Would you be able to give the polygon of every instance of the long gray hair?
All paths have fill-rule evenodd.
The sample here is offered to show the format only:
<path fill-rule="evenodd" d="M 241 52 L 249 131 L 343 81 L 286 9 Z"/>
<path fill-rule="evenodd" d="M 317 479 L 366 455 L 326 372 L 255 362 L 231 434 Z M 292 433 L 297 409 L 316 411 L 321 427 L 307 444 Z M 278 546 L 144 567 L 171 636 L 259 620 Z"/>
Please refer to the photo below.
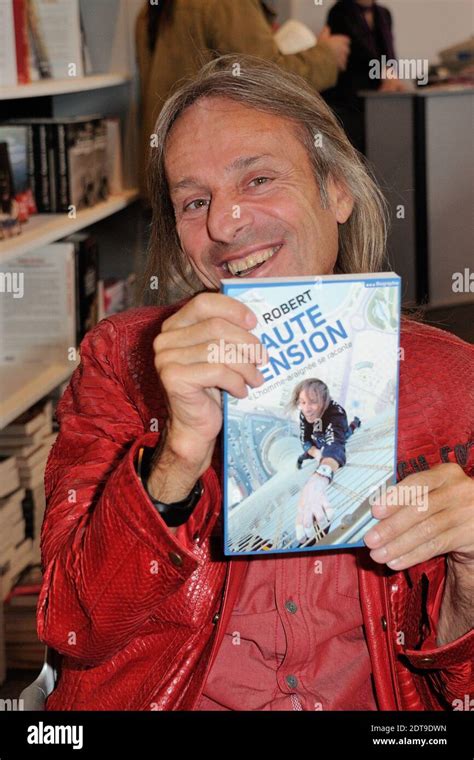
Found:
<path fill-rule="evenodd" d="M 359 154 L 352 146 L 335 116 L 322 99 L 301 77 L 285 71 L 275 64 L 252 56 L 225 55 L 208 62 L 190 82 L 185 82 L 165 103 L 156 122 L 147 169 L 148 188 L 152 207 L 151 232 L 146 266 L 141 281 L 140 300 L 155 303 L 167 303 L 169 293 L 181 290 L 183 295 L 196 293 L 204 289 L 181 247 L 175 226 L 175 219 L 164 168 L 166 141 L 172 127 L 185 110 L 202 98 L 217 97 L 229 99 L 255 109 L 292 120 L 311 163 L 323 207 L 328 208 L 327 181 L 330 177 L 346 186 L 354 200 L 353 210 L 347 222 L 338 225 L 339 244 L 335 273 L 358 273 L 379 271 L 384 263 L 388 222 L 387 203 Z M 158 277 L 158 290 L 150 291 L 150 282 Z M 156 294 L 154 299 L 147 298 L 151 293 Z"/>

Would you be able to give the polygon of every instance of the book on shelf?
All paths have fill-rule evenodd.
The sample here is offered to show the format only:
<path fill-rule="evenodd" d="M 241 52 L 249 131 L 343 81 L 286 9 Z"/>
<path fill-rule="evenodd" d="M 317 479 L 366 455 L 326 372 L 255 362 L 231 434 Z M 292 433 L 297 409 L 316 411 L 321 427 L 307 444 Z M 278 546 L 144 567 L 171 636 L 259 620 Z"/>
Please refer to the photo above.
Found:
<path fill-rule="evenodd" d="M 123 162 L 120 118 L 107 117 L 105 121 L 107 133 L 107 172 L 110 194 L 116 195 L 122 192 L 124 186 L 123 177 Z"/>
<path fill-rule="evenodd" d="M 80 77 L 92 73 L 91 62 L 81 18 L 79 0 L 1 0 L 0 5 L 0 86 L 24 85 L 42 79 L 64 79 Z"/>
<path fill-rule="evenodd" d="M 16 85 L 18 80 L 17 75 L 16 50 L 15 39 L 15 24 L 13 8 L 13 3 L 9 0 L 6 2 L 0 2 L 0 86 L 9 86 Z"/>
<path fill-rule="evenodd" d="M 28 0 L 12 0 L 14 21 L 15 42 L 17 75 L 17 84 L 22 85 L 31 83 L 30 48 L 29 41 L 28 18 Z"/>
<path fill-rule="evenodd" d="M 20 487 L 20 481 L 18 464 L 15 457 L 11 455 L 0 455 L 0 498 L 3 498 Z"/>
<path fill-rule="evenodd" d="M 76 346 L 75 277 L 75 248 L 73 243 L 55 243 L 39 247 L 32 252 L 9 258 L 4 262 L 3 270 L 17 285 L 15 292 L 6 292 L 0 302 L 0 315 L 3 326 L 0 336 L 0 365 L 12 365 L 21 364 L 35 372 L 35 367 L 56 362 L 64 364 L 75 359 L 73 350 Z"/>
<path fill-rule="evenodd" d="M 50 77 L 56 79 L 65 79 L 69 77 L 83 77 L 84 71 L 79 4 L 79 0 L 29 0 L 29 21 L 33 34 L 35 45 L 34 51 L 37 58 L 37 64 L 42 77 Z"/>
<path fill-rule="evenodd" d="M 36 117 L 11 119 L 5 124 L 23 126 L 28 129 L 27 141 L 28 147 L 28 172 L 37 208 L 40 213 L 60 213 L 90 207 L 109 197 L 109 133 L 115 144 L 114 132 L 109 130 L 105 119 L 97 114 L 66 117 Z"/>
<path fill-rule="evenodd" d="M 49 400 L 45 401 L 40 401 L 30 407 L 9 424 L 7 427 L 0 430 L 0 444 L 5 438 L 9 439 L 13 437 L 27 437 L 32 435 L 45 428 L 51 433 L 52 427 L 52 401 Z"/>
<path fill-rule="evenodd" d="M 36 621 L 36 611 L 42 580 L 41 567 L 36 563 L 32 563 L 21 575 L 17 582 L 11 590 L 4 604 L 4 616 L 6 655 L 7 664 L 9 668 L 28 669 L 41 667 L 43 661 L 45 645 L 38 640 Z"/>
<path fill-rule="evenodd" d="M 260 361 L 263 384 L 250 389 L 243 399 L 223 393 L 224 530 L 225 554 L 229 556 L 364 547 L 363 537 L 372 524 L 371 500 L 376 492 L 395 483 L 400 309 L 400 278 L 392 273 L 296 278 L 223 279 L 222 292 L 246 304 L 257 316 L 258 324 L 252 332 L 260 341 L 257 346 L 213 346 L 209 361 L 225 361 L 230 349 L 235 353 L 227 361 Z M 267 357 L 260 351 L 263 344 Z"/>
<path fill-rule="evenodd" d="M 4 595 L 4 599 L 8 596 L 19 576 L 32 561 L 32 551 L 33 543 L 31 538 L 22 538 L 18 543 L 14 545 L 6 563 L 1 567 L 0 572 L 2 579 L 2 592 Z M 24 533 L 24 521 L 22 521 L 23 527 L 23 535 Z"/>
<path fill-rule="evenodd" d="M 134 292 L 136 281 L 136 276 L 133 272 L 126 279 L 118 278 L 107 278 L 98 282 L 98 319 L 99 321 L 105 317 L 121 312 L 133 307 L 134 303 Z"/>
<path fill-rule="evenodd" d="M 11 460 L 16 468 L 16 481 L 9 480 L 8 489 L 0 490 L 0 564 L 6 572 L 15 557 L 16 547 L 26 538 L 31 539 L 29 558 L 35 561 L 40 561 L 40 533 L 45 507 L 44 475 L 46 462 L 57 435 L 53 430 L 53 400 L 46 397 L 26 411 L 0 432 L 0 476 Z M 9 574 L 13 577 L 13 571 Z"/>
<path fill-rule="evenodd" d="M 37 211 L 33 193 L 34 179 L 31 174 L 30 161 L 30 152 L 33 148 L 29 141 L 28 126 L 0 124 L 0 143 L 6 143 L 11 171 L 12 198 L 18 203 L 18 221 L 22 223 L 26 222 L 31 214 Z"/>
<path fill-rule="evenodd" d="M 78 346 L 87 332 L 98 323 L 98 290 L 99 260 L 98 245 L 96 239 L 87 233 L 76 233 L 65 238 L 65 242 L 72 242 L 75 248 L 76 311 L 76 345 Z"/>
<path fill-rule="evenodd" d="M 0 240 L 8 239 L 21 233 L 21 227 L 19 215 L 19 205 L 15 198 L 13 179 L 13 174 L 7 142 L 0 142 Z"/>

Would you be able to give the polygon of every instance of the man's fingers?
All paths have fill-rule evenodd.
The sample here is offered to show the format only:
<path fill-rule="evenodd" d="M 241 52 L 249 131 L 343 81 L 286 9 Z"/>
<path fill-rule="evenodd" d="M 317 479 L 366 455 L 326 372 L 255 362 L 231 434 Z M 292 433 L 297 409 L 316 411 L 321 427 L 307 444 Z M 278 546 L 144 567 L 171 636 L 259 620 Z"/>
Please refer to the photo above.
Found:
<path fill-rule="evenodd" d="M 162 375 L 164 370 L 169 364 L 181 366 L 182 370 L 190 365 L 193 371 L 194 365 L 208 362 L 212 366 L 219 368 L 224 366 L 241 375 L 245 382 L 252 387 L 261 385 L 264 380 L 263 376 L 254 363 L 248 362 L 227 361 L 223 362 L 211 362 L 209 359 L 208 342 L 181 348 L 172 348 L 159 352 L 155 357 L 155 366 L 164 384 Z M 223 387 L 218 385 L 216 387 Z"/>
<path fill-rule="evenodd" d="M 261 351 L 266 352 L 258 338 L 247 330 L 230 322 L 226 319 L 221 317 L 212 317 L 201 322 L 185 327 L 181 327 L 161 333 L 154 338 L 153 347 L 156 352 L 170 348 L 180 348 L 208 341 L 210 346 L 219 346 L 222 339 L 228 344 L 233 343 L 249 346 L 261 347 Z"/>
<path fill-rule="evenodd" d="M 165 332 L 189 326 L 213 317 L 220 317 L 245 329 L 253 329 L 257 323 L 257 318 L 250 308 L 241 302 L 229 296 L 219 293 L 206 293 L 201 293 L 190 299 L 188 303 L 163 322 L 161 330 Z"/>
<path fill-rule="evenodd" d="M 215 364 L 204 362 L 185 365 L 176 362 L 167 364 L 160 373 L 161 380 L 170 399 L 185 394 L 194 388 L 197 392 L 203 388 L 218 388 L 225 391 L 238 398 L 245 398 L 248 394 L 247 385 L 257 385 L 261 383 L 251 381 L 250 376 L 246 383 L 246 373 L 253 371 L 258 372 L 253 365 L 237 365 L 233 368 L 222 364 Z"/>
<path fill-rule="evenodd" d="M 422 521 L 411 526 L 405 531 L 399 534 L 394 534 L 393 539 L 376 546 L 370 553 L 373 560 L 377 562 L 387 563 L 402 555 L 406 555 L 425 545 L 431 545 L 433 557 L 443 552 L 444 541 L 442 537 L 457 529 L 463 529 L 466 533 L 466 541 L 469 533 L 473 534 L 472 517 L 472 510 L 468 504 L 466 507 L 455 510 L 446 509 L 430 515 Z M 373 542 L 367 542 L 371 547 Z M 450 551 L 453 546 L 445 550 Z M 463 539 L 460 533 L 458 538 Z"/>
<path fill-rule="evenodd" d="M 450 529 L 430 539 L 430 540 L 387 561 L 387 565 L 394 570 L 403 570 L 438 556 L 454 551 L 456 546 L 459 546 L 463 535 L 465 536 L 465 528 L 462 526 Z"/>
<path fill-rule="evenodd" d="M 459 520 L 458 511 L 453 509 L 452 504 L 468 504 L 467 498 L 463 498 L 463 492 L 469 482 L 458 465 L 443 465 L 424 472 L 410 475 L 397 485 L 388 487 L 382 494 L 378 504 L 372 505 L 372 514 L 380 522 L 365 535 L 364 540 L 370 548 L 382 546 L 405 532 L 418 523 L 422 523 L 426 518 L 444 510 L 449 511 L 453 520 Z M 444 487 L 449 478 L 449 486 Z"/>

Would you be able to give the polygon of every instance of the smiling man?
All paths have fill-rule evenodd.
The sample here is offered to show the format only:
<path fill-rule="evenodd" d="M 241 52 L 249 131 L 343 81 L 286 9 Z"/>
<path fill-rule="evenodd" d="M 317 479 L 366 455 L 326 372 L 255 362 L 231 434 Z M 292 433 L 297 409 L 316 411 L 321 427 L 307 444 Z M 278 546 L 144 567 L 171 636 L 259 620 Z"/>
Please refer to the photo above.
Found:
<path fill-rule="evenodd" d="M 149 170 L 153 220 L 146 283 L 158 275 L 162 304 L 170 287 L 183 282 L 189 294 L 177 304 L 143 307 L 102 321 L 81 343 L 81 362 L 57 409 L 60 431 L 46 469 L 47 510 L 42 535 L 44 581 L 38 609 L 39 637 L 62 654 L 61 676 L 47 703 L 47 709 L 190 710 L 451 710 L 472 691 L 474 558 L 473 415 L 473 348 L 453 336 L 405 319 L 402 330 L 398 451 L 400 482 L 397 489 L 420 486 L 428 490 L 428 509 L 419 510 L 396 496 L 373 507 L 379 525 L 366 535 L 367 549 L 228 560 L 222 556 L 220 473 L 221 390 L 241 398 L 264 381 L 256 362 L 209 363 L 209 345 L 224 339 L 227 345 L 258 344 L 251 332 L 257 318 L 246 306 L 218 292 L 223 277 L 287 276 L 376 271 L 384 265 L 385 213 L 382 196 L 326 105 L 301 79 L 255 59 L 224 57 L 207 65 L 193 82 L 184 85 L 165 105 L 156 124 Z M 450 451 L 467 452 L 460 462 L 448 461 Z"/>

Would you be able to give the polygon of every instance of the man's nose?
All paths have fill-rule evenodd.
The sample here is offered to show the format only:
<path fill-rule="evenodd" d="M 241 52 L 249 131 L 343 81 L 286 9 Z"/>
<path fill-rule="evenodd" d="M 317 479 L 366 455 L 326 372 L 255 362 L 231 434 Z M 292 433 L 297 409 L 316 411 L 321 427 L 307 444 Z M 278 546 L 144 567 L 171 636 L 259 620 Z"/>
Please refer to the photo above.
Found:
<path fill-rule="evenodd" d="M 240 231 L 252 224 L 253 220 L 253 216 L 247 205 L 239 204 L 239 199 L 224 193 L 220 195 L 214 195 L 211 200 L 207 218 L 207 223 L 209 236 L 215 241 L 230 243 L 234 241 Z"/>

